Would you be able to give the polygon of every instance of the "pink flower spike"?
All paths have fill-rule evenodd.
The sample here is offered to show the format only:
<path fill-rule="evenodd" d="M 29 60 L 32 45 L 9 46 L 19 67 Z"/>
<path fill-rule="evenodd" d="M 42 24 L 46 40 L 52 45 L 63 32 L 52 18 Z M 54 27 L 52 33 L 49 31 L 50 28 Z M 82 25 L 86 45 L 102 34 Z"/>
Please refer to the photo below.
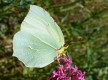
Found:
<path fill-rule="evenodd" d="M 57 70 L 53 71 L 51 77 L 50 76 L 49 80 L 86 80 L 84 79 L 85 73 L 86 72 L 82 72 L 81 70 L 78 70 L 78 67 L 74 66 L 75 67 L 71 66 L 72 61 L 71 60 L 71 59 L 65 57 L 62 57 L 58 58 L 59 62 L 65 63 L 63 64 L 58 65 L 58 66 Z"/>

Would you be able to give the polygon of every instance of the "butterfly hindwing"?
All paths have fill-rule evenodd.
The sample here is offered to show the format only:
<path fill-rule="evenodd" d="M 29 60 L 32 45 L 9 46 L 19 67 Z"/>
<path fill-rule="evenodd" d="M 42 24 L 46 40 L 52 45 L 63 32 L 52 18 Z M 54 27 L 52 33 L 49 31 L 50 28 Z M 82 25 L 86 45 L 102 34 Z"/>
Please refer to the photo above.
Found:
<path fill-rule="evenodd" d="M 31 67 L 42 67 L 47 65 L 54 61 L 54 57 L 58 56 L 57 55 L 56 51 L 52 47 L 41 41 L 39 39 L 32 35 L 28 33 L 23 31 L 19 31 L 14 37 L 13 43 L 16 43 L 12 45 L 14 46 L 13 50 L 14 48 L 14 53 L 13 55 L 18 57 L 21 61 L 23 61 L 26 66 Z"/>

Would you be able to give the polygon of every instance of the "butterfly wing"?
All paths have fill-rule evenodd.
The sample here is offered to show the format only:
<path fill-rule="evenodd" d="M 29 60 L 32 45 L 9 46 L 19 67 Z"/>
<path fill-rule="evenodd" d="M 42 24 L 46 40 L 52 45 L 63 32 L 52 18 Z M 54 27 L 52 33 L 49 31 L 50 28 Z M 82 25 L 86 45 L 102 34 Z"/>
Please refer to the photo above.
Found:
<path fill-rule="evenodd" d="M 63 47 L 64 43 L 64 39 L 63 34 L 60 28 L 49 14 L 49 13 L 40 7 L 38 6 L 32 5 L 31 4 L 30 9 L 27 15 L 22 24 L 22 26 L 22 28 L 21 26 L 22 30 L 25 30 L 25 28 L 31 28 L 31 24 L 33 28 L 34 27 L 35 28 L 42 33 L 42 30 L 41 29 L 45 28 L 48 32 L 48 34 L 51 34 L 49 35 L 53 37 L 53 41 L 51 39 L 48 43 L 52 44 L 53 45 L 55 44 L 56 46 L 54 47 L 56 48 L 60 48 L 62 44 Z M 23 25 L 24 24 L 26 23 L 26 26 L 28 23 L 29 26 L 28 27 L 24 26 Z M 51 43 L 53 42 L 54 43 L 54 44 Z"/>
<path fill-rule="evenodd" d="M 13 44 L 14 42 L 13 46 L 14 52 L 13 56 L 19 57 L 17 58 L 22 61 L 27 67 L 43 67 L 49 64 L 54 61 L 54 59 L 57 55 L 56 51 L 53 49 L 55 48 L 53 48 L 42 41 L 38 38 L 33 35 L 28 33 L 24 31 L 19 31 L 14 37 Z"/>
<path fill-rule="evenodd" d="M 32 5 L 31 4 L 30 9 L 27 15 L 21 25 L 21 30 L 15 34 L 13 41 L 13 51 L 14 51 L 13 55 L 17 57 L 27 66 L 30 67 L 43 67 L 49 64 L 54 61 L 54 59 L 57 55 L 57 54 L 56 50 L 60 48 L 64 43 L 64 38 L 62 33 L 59 27 L 58 26 L 50 16 L 47 12 L 40 7 Z"/>

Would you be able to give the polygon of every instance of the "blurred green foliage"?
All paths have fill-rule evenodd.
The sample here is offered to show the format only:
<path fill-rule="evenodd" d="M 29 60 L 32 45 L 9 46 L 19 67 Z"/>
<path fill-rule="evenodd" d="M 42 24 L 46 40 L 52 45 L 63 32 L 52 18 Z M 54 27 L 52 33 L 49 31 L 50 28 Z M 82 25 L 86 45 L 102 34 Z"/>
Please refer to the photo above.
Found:
<path fill-rule="evenodd" d="M 82 71 L 86 71 L 86 80 L 108 80 L 108 0 L 0 0 L 0 80 L 47 80 L 48 76 L 49 76 L 51 71 L 56 68 L 55 63 L 53 63 L 46 67 L 41 69 L 33 68 L 26 68 L 17 58 L 13 57 L 12 56 L 12 39 L 15 33 L 20 29 L 20 25 L 22 21 L 26 15 L 29 9 L 29 4 L 34 4 L 42 7 L 48 11 L 58 24 L 61 28 L 64 34 L 67 46 L 68 45 L 69 45 L 68 52 L 69 56 L 73 59 L 73 64 L 77 65 Z"/>

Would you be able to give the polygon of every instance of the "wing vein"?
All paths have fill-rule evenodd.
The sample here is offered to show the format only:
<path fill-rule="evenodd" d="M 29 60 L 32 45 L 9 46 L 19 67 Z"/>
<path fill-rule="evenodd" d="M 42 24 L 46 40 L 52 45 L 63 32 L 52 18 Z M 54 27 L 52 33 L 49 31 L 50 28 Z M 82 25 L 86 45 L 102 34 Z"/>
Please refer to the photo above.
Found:
<path fill-rule="evenodd" d="M 31 34 L 33 36 L 38 39 L 43 43 L 53 48 L 53 49 L 57 49 L 55 48 L 46 42 L 35 36 Z"/>

